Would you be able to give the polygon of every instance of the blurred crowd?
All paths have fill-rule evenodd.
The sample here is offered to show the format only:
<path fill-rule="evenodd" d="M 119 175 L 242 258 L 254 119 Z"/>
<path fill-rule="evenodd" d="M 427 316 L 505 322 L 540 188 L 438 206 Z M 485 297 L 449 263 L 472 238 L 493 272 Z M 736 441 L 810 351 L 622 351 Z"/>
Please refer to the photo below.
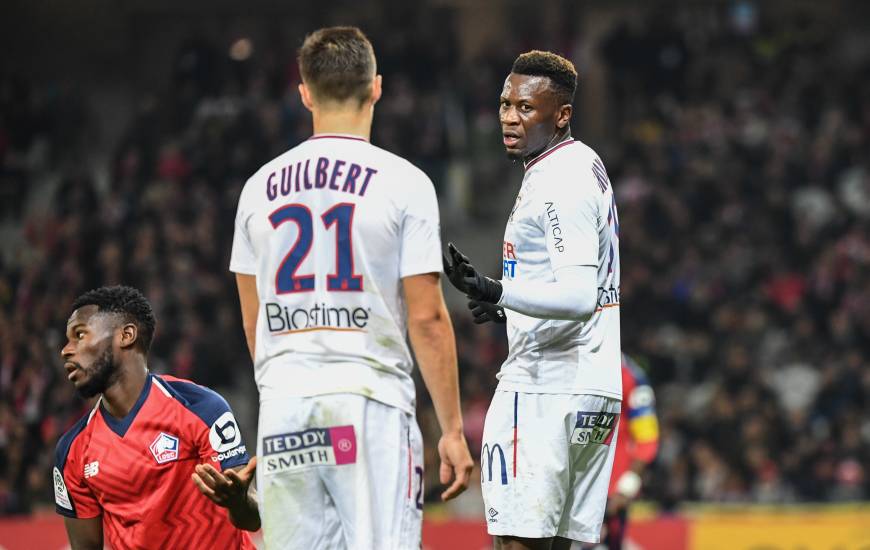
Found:
<path fill-rule="evenodd" d="M 806 16 L 770 17 L 747 2 L 687 8 L 666 17 L 651 12 L 618 19 L 592 51 L 607 69 L 606 137 L 590 143 L 602 156 L 613 181 L 620 212 L 623 348 L 645 367 L 657 392 L 662 435 L 660 456 L 645 476 L 644 497 L 669 507 L 684 501 L 845 501 L 870 497 L 870 251 L 870 42 Z M 244 181 L 263 163 L 310 135 L 310 120 L 295 91 L 298 77 L 291 52 L 228 57 L 222 47 L 207 40 L 190 40 L 172 60 L 168 90 L 139 97 L 121 138 L 93 150 L 101 140 L 93 106 L 82 89 L 30 82 L 0 74 L 0 253 L 0 514 L 24 513 L 52 501 L 51 470 L 56 439 L 88 408 L 65 382 L 59 359 L 70 303 L 84 289 L 121 282 L 141 288 L 153 304 L 159 325 L 150 360 L 152 370 L 189 378 L 255 403 L 250 362 L 243 339 L 233 278 L 227 270 L 236 200 Z M 466 209 L 464 230 L 486 233 L 498 244 L 507 212 L 492 211 L 482 198 L 497 189 L 511 201 L 522 174 L 503 159 L 496 116 L 497 96 L 514 55 L 530 45 L 560 49 L 569 56 L 583 36 L 526 37 L 514 48 L 490 48 L 469 63 L 455 63 L 459 46 L 449 8 L 423 5 L 404 15 L 422 23 L 399 28 L 370 21 L 362 24 L 374 43 L 388 85 L 376 111 L 372 142 L 415 161 L 435 180 L 443 205 Z M 454 312 L 466 429 L 473 453 L 479 452 L 483 420 L 506 349 L 503 327 L 472 325 L 465 309 Z M 419 390 L 419 420 L 429 446 L 428 471 L 432 475 L 437 426 L 427 395 Z M 454 178 L 468 182 L 464 201 L 455 197 Z M 575 121 L 575 137 L 584 138 L 582 121 Z"/>

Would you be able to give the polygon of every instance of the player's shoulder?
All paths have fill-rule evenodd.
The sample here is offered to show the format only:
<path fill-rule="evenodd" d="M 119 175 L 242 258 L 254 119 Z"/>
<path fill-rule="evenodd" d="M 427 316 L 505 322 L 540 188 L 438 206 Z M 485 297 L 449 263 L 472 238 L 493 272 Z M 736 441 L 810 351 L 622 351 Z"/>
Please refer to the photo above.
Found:
<path fill-rule="evenodd" d="M 415 186 L 423 185 L 432 187 L 433 183 L 427 174 L 412 162 L 405 158 L 397 154 L 382 148 L 373 144 L 370 144 L 372 150 L 381 157 L 383 165 L 387 169 L 393 172 L 400 177 L 394 180 L 400 185 L 405 186 L 409 184 Z"/>
<path fill-rule="evenodd" d="M 72 449 L 75 442 L 79 440 L 85 433 L 97 409 L 96 406 L 90 411 L 84 415 L 66 431 L 61 436 L 58 440 L 55 451 L 55 462 L 58 467 L 62 469 Z"/>
<path fill-rule="evenodd" d="M 606 191 L 611 185 L 603 162 L 595 150 L 580 140 L 564 141 L 545 152 L 526 165 L 526 170 L 530 177 L 537 181 L 539 186 L 558 188 L 566 192 L 573 190 L 579 192 L 596 190 L 602 192 Z M 577 175 L 590 177 L 597 185 L 585 186 L 573 185 L 577 180 Z"/>
<path fill-rule="evenodd" d="M 527 173 L 536 174 L 541 174 L 570 167 L 575 169 L 581 166 L 590 166 L 595 160 L 600 158 L 592 148 L 580 140 L 573 139 L 563 141 L 549 148 L 530 161 L 526 163 L 525 169 Z"/>
<path fill-rule="evenodd" d="M 227 401 L 217 392 L 207 387 L 197 384 L 192 381 L 168 375 L 152 375 L 154 382 L 163 393 L 194 414 L 209 426 L 222 416 L 230 411 Z"/>
<path fill-rule="evenodd" d="M 240 198 L 240 202 L 250 198 L 258 189 L 266 185 L 266 182 L 270 173 L 281 170 L 280 168 L 290 163 L 300 153 L 300 149 L 307 142 L 303 142 L 285 151 L 261 165 L 246 181 L 242 188 Z"/>

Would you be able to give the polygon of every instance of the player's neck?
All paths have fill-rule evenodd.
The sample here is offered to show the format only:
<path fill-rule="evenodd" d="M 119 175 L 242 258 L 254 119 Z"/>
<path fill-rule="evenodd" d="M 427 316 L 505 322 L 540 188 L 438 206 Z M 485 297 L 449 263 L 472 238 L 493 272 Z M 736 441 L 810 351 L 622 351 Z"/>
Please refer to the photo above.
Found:
<path fill-rule="evenodd" d="M 312 115 L 314 135 L 331 134 L 341 134 L 358 136 L 370 141 L 372 118 L 372 110 L 364 108 L 359 110 L 315 110 Z"/>
<path fill-rule="evenodd" d="M 124 418 L 132 409 L 141 394 L 148 377 L 148 371 L 144 357 L 136 356 L 136 359 L 119 367 L 118 379 L 111 384 L 102 395 L 102 401 L 106 411 L 115 418 Z"/>

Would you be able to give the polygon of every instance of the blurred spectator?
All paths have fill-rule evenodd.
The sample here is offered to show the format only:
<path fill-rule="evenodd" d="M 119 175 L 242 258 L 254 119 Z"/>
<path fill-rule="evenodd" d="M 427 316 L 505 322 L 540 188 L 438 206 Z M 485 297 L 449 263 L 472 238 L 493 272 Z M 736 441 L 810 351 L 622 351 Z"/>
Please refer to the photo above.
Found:
<path fill-rule="evenodd" d="M 669 507 L 683 501 L 838 501 L 870 498 L 870 220 L 870 43 L 856 29 L 840 20 L 807 17 L 751 1 L 686 6 L 666 15 L 645 8 L 618 19 L 598 49 L 609 75 L 608 98 L 601 98 L 610 131 L 602 141 L 588 140 L 604 157 L 617 193 L 621 225 L 623 347 L 643 362 L 658 394 L 662 433 L 659 459 L 646 473 L 645 496 Z M 23 513 L 52 500 L 50 470 L 56 437 L 87 409 L 64 382 L 58 358 L 69 303 L 86 288 L 122 282 L 141 288 L 152 302 L 158 322 L 151 367 L 219 388 L 232 387 L 245 400 L 256 403 L 232 278 L 227 269 L 235 204 L 243 183 L 261 164 L 309 135 L 309 119 L 298 99 L 291 50 L 255 51 L 249 60 L 224 60 L 216 44 L 199 37 L 186 41 L 165 70 L 171 87 L 163 94 L 142 94 L 121 138 L 107 151 L 106 186 L 90 163 L 97 123 L 84 91 L 0 76 L 0 238 L 0 265 L 0 514 Z M 391 25 L 389 16 L 368 18 L 364 26 L 377 48 L 386 89 L 376 113 L 373 142 L 412 160 L 431 176 L 442 194 L 465 165 L 470 183 L 466 233 L 501 241 L 503 201 L 511 202 L 518 176 L 501 152 L 495 105 L 505 71 L 523 47 L 550 42 L 542 33 L 504 29 L 505 43 L 483 48 L 474 59 L 461 63 L 456 8 L 393 2 L 394 16 L 415 24 Z M 466 428 L 472 452 L 479 452 L 482 423 L 507 346 L 499 327 L 474 326 L 465 309 L 454 311 Z M 429 397 L 420 395 L 418 418 L 427 442 L 438 441 Z M 428 499 L 438 498 L 436 455 L 427 453 Z M 564 36 L 565 44 L 582 43 L 582 37 Z"/>

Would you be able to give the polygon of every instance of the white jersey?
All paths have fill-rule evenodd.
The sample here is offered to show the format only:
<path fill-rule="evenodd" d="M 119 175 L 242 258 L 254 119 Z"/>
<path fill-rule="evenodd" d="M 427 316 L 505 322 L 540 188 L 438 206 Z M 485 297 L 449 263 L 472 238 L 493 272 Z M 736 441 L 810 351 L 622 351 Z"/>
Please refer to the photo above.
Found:
<path fill-rule="evenodd" d="M 430 178 L 407 161 L 354 136 L 317 135 L 267 163 L 246 182 L 239 201 L 230 267 L 232 272 L 255 275 L 259 300 L 254 367 L 261 399 L 354 392 L 413 413 L 416 391 L 411 376 L 413 361 L 406 340 L 406 317 L 401 277 L 442 271 L 437 199 Z"/>
<path fill-rule="evenodd" d="M 618 218 L 612 189 L 602 161 L 592 149 L 578 141 L 569 140 L 559 143 L 526 164 L 525 176 L 506 227 L 503 248 L 503 278 L 518 281 L 556 282 L 554 271 L 565 266 L 589 265 L 598 267 L 598 305 L 589 321 L 544 320 L 506 309 L 509 353 L 498 376 L 500 390 L 539 393 L 589 394 L 621 399 L 620 342 L 620 275 L 618 241 Z"/>

